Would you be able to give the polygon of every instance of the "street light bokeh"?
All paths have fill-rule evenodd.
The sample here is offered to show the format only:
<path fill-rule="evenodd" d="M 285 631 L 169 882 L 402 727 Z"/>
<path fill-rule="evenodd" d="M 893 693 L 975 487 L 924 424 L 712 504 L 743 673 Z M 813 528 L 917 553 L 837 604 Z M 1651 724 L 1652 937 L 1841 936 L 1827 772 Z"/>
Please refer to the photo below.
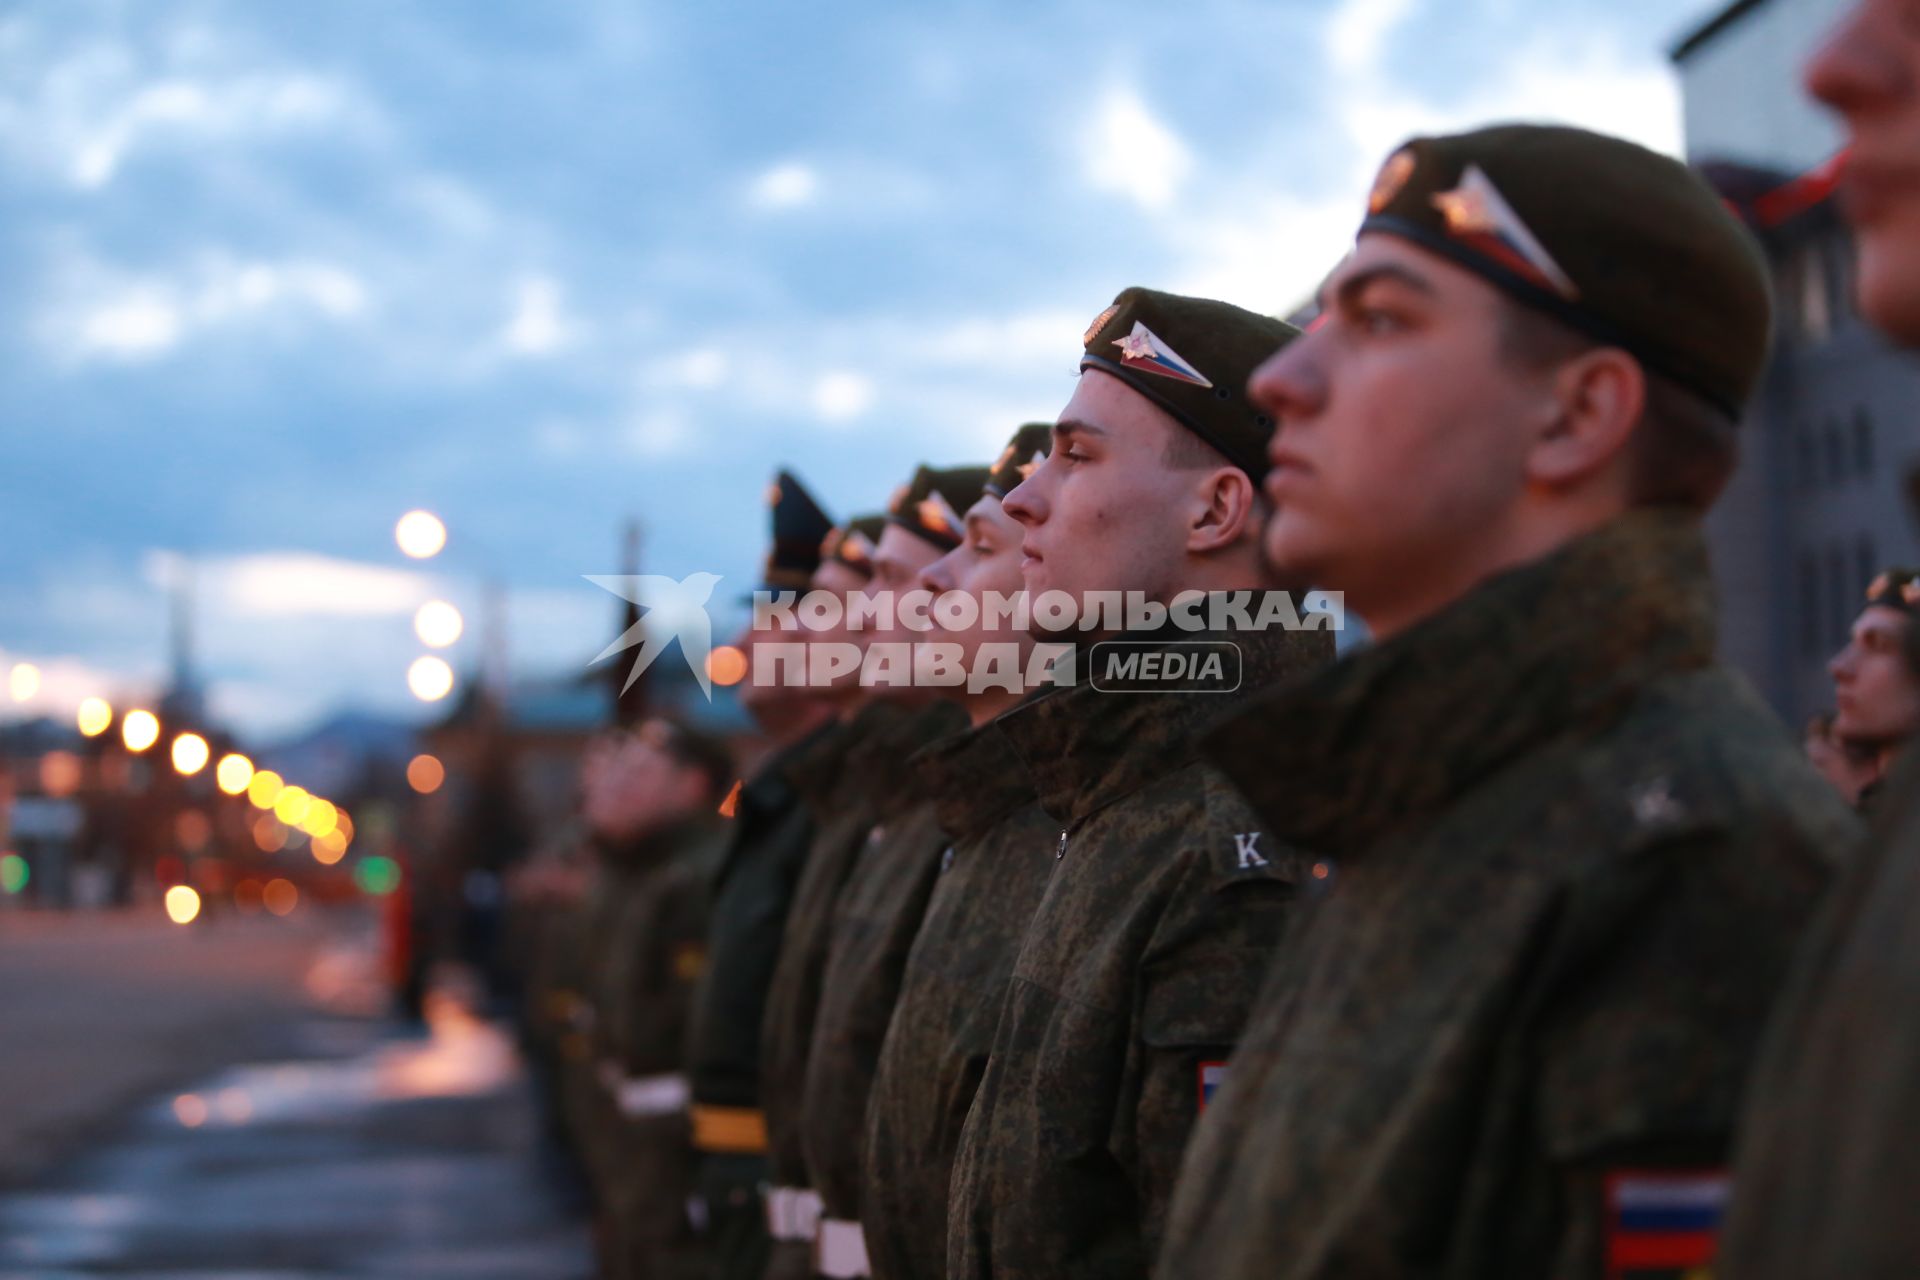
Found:
<path fill-rule="evenodd" d="M 425 702 L 434 702 L 446 697 L 452 690 L 454 682 L 453 669 L 443 660 L 431 654 L 416 659 L 409 667 L 407 675 L 408 687 L 415 697 Z"/>
<path fill-rule="evenodd" d="M 406 775 L 409 784 L 415 792 L 424 795 L 431 794 L 441 786 L 445 778 L 445 770 L 440 760 L 431 754 L 422 753 L 412 758 L 407 766 Z"/>
<path fill-rule="evenodd" d="M 24 702 L 32 698 L 39 692 L 41 685 L 41 673 L 38 667 L 31 663 L 23 662 L 14 665 L 10 671 L 9 686 L 12 699 L 17 702 Z"/>
<path fill-rule="evenodd" d="M 331 802 L 319 797 L 313 797 L 301 825 L 310 837 L 324 837 L 334 832 L 337 827 L 337 809 Z"/>
<path fill-rule="evenodd" d="M 122 741 L 129 751 L 137 753 L 144 752 L 156 743 L 160 735 L 160 723 L 152 712 L 142 709 L 128 711 L 122 721 Z"/>
<path fill-rule="evenodd" d="M 395 539 L 400 550 L 409 557 L 416 559 L 427 559 L 439 553 L 446 545 L 447 533 L 444 523 L 430 512 L 415 509 L 406 513 L 396 522 Z"/>
<path fill-rule="evenodd" d="M 201 906 L 200 895 L 191 887 L 184 885 L 176 885 L 168 890 L 164 898 L 164 903 L 167 914 L 174 923 L 182 925 L 190 923 L 198 916 Z"/>
<path fill-rule="evenodd" d="M 306 789 L 296 786 L 288 786 L 281 790 L 273 805 L 273 811 L 280 821 L 290 827 L 299 827 L 306 817 L 311 807 L 312 799 Z"/>
<path fill-rule="evenodd" d="M 210 749 L 206 739 L 195 733 L 187 732 L 179 735 L 174 739 L 171 750 L 171 758 L 174 769 L 183 776 L 191 776 L 200 772 L 206 765 L 210 757 Z"/>
<path fill-rule="evenodd" d="M 280 775 L 271 770 L 262 770 L 254 773 L 248 784 L 247 792 L 250 803 L 257 808 L 271 810 L 284 786 L 284 782 Z"/>
<path fill-rule="evenodd" d="M 737 684 L 748 674 L 748 660 L 742 649 L 729 645 L 721 645 L 712 650 L 706 663 L 710 680 L 716 685 L 727 687 Z"/>
<path fill-rule="evenodd" d="M 88 697 L 81 702 L 76 715 L 76 721 L 79 732 L 84 736 L 90 738 L 99 736 L 112 726 L 113 711 L 111 706 L 104 698 Z"/>
<path fill-rule="evenodd" d="M 457 642 L 464 630 L 464 619 L 457 608 L 444 600 L 433 600 L 422 605 L 415 615 L 414 626 L 417 637 L 428 647 L 437 649 L 446 648 Z"/>
<path fill-rule="evenodd" d="M 216 767 L 216 783 L 225 794 L 236 796 L 248 792 L 254 773 L 254 767 L 248 758 L 237 753 L 229 753 L 221 758 Z"/>

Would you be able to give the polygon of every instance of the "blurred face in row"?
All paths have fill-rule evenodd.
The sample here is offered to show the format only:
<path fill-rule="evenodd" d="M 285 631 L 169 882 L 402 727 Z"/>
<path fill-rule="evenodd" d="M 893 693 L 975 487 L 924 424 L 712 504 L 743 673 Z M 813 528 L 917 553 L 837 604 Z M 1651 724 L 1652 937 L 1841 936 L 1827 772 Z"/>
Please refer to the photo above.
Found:
<path fill-rule="evenodd" d="M 1188 468 L 1168 464 L 1168 449 L 1186 429 L 1159 407 L 1110 374 L 1094 369 L 1085 370 L 1056 424 L 1051 454 L 1004 499 L 1004 511 L 1023 528 L 1023 579 L 1028 592 L 1063 591 L 1082 601 L 1091 592 L 1139 591 L 1162 603 L 1187 586 L 1196 560 L 1213 556 L 1237 543 L 1253 518 L 1253 485 L 1244 472 L 1222 459 L 1218 466 Z"/>
<path fill-rule="evenodd" d="M 613 841 L 633 841 L 690 817 L 707 805 L 708 780 L 702 770 L 684 763 L 665 745 L 672 730 L 668 725 L 649 722 L 625 737 L 604 756 L 586 780 L 583 807 L 588 824 L 597 835 Z"/>
<path fill-rule="evenodd" d="M 1920 685 L 1905 658 L 1905 642 L 1912 620 L 1904 611 L 1882 605 L 1869 605 L 1855 621 L 1848 644 L 1828 664 L 1836 689 L 1836 713 L 1832 729 L 1836 737 L 1880 749 L 1902 743 L 1920 729 Z"/>
<path fill-rule="evenodd" d="M 921 574 L 944 555 L 940 547 L 904 527 L 890 522 L 884 530 L 873 553 L 873 578 L 867 589 L 874 593 L 884 593 L 892 597 L 891 627 L 869 627 L 849 637 L 866 646 L 878 644 L 910 645 L 928 638 L 926 633 L 913 630 L 901 621 L 908 593 L 922 591 Z M 867 693 L 888 699 L 921 701 L 938 691 L 913 684 L 910 665 L 895 671 L 899 679 L 871 685 Z"/>
<path fill-rule="evenodd" d="M 1805 71 L 1807 89 L 1841 116 L 1847 129 L 1848 158 L 1842 192 L 1844 208 L 1857 233 L 1859 307 L 1868 320 L 1904 346 L 1920 344 L 1920 8 L 1910 0 L 1862 0 L 1834 28 Z"/>
<path fill-rule="evenodd" d="M 921 571 L 919 585 L 937 599 L 956 592 L 982 602 L 991 596 L 1011 598 L 1023 592 L 1023 529 L 1005 510 L 1002 499 L 987 493 L 966 512 L 964 542 Z M 942 630 L 926 639 L 959 646 L 970 669 L 983 644 L 1018 644 L 1023 665 L 1032 644 L 1031 634 L 1002 626 L 989 629 L 983 608 L 975 625 L 965 630 Z"/>

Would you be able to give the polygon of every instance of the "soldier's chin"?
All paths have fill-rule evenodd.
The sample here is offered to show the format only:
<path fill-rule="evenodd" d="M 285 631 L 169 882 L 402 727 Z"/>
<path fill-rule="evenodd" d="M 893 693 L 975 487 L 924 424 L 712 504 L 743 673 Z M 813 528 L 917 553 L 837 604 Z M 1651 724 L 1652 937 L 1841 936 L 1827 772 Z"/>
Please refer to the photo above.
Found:
<path fill-rule="evenodd" d="M 1277 513 L 1269 522 L 1262 535 L 1261 548 L 1268 569 L 1280 581 L 1290 583 L 1306 583 L 1315 581 L 1316 558 L 1311 551 L 1311 540 L 1297 516 L 1290 519 L 1283 513 Z"/>

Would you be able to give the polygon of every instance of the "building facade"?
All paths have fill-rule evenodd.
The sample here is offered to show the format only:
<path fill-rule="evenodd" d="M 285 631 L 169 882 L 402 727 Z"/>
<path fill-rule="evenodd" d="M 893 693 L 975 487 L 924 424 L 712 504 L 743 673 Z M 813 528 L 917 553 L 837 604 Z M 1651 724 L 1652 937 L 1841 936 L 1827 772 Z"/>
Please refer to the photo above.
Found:
<path fill-rule="evenodd" d="M 1905 478 L 1920 460 L 1920 361 L 1890 348 L 1853 310 L 1853 244 L 1833 198 L 1830 161 L 1842 142 L 1839 129 L 1800 88 L 1803 64 L 1848 0 L 1740 0 L 1701 25 L 1672 51 L 1682 82 L 1688 159 L 1708 173 L 1759 234 L 1773 268 L 1777 326 L 1772 364 L 1745 424 L 1741 465 L 1707 526 L 1722 603 L 1722 652 L 1792 725 L 1833 704 L 1827 660 L 1842 646 L 1871 579 L 1885 565 L 1920 563 Z"/>

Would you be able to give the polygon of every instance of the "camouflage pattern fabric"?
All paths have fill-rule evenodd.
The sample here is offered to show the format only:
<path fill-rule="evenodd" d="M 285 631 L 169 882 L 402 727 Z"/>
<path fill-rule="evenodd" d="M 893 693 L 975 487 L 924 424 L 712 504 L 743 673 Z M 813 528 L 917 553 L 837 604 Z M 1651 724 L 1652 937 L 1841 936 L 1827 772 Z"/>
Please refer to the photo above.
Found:
<path fill-rule="evenodd" d="M 1913 1188 L 1920 1183 L 1920 1161 L 1911 1136 L 1920 1130 L 1920 1018 L 1916 1018 L 1916 979 L 1920 977 L 1920 761 L 1910 758 L 1898 763 L 1884 790 L 1871 838 L 1849 867 L 1796 961 L 1793 981 L 1773 1021 L 1745 1108 L 1731 1213 L 1722 1247 L 1719 1274 L 1732 1280 L 1841 1276 L 1866 1280 L 1913 1276 L 1920 1265 L 1920 1217 L 1913 1212 Z"/>
<path fill-rule="evenodd" d="M 766 998 L 792 897 L 813 833 L 813 817 L 794 774 L 806 775 L 811 764 L 832 770 L 847 745 L 844 730 L 831 724 L 773 756 L 741 787 L 729 844 L 713 883 L 704 971 L 695 992 L 688 1041 L 689 1088 L 695 1105 L 752 1110 L 759 1107 L 760 1034 Z M 764 1152 L 703 1152 L 696 1173 L 696 1200 L 705 1218 L 703 1233 L 717 1280 L 760 1280 L 769 1251 L 758 1191 L 768 1176 Z"/>
<path fill-rule="evenodd" d="M 784 1187 L 809 1187 L 802 1131 L 806 1066 L 833 927 L 835 903 L 875 824 L 908 802 L 908 763 L 916 750 L 952 728 L 959 711 L 946 703 L 919 710 L 879 700 L 866 705 L 849 723 L 850 745 L 832 790 L 825 790 L 818 827 L 794 901 L 769 993 L 762 1036 L 762 1075 L 772 1183 Z M 811 1244 L 776 1242 L 766 1274 L 769 1280 L 811 1275 Z"/>
<path fill-rule="evenodd" d="M 1039 805 L 1023 767 L 1003 734 L 989 725 L 930 747 L 916 762 L 920 787 L 935 799 L 939 824 L 949 837 L 920 928 L 907 957 L 896 1004 L 877 1064 L 866 1120 L 864 1184 L 859 1208 L 875 1280 L 944 1280 L 949 1180 L 960 1133 L 984 1070 L 1020 942 L 1053 869 L 1059 826 Z"/>
<path fill-rule="evenodd" d="M 997 722 L 1024 762 L 1041 803 L 1058 823 L 1055 867 L 1023 939 L 988 1064 L 961 1137 L 952 1177 L 947 1270 L 953 1280 L 1145 1276 L 1157 1243 L 1179 1159 L 1198 1114 L 1208 1066 L 1231 1052 L 1289 913 L 1304 864 L 1272 837 L 1221 774 L 1197 758 L 1199 732 L 1234 704 L 1220 693 L 1104 693 L 1085 683 L 1031 700 Z M 1248 690 L 1324 663 L 1333 655 L 1330 632 L 1274 632 L 1239 635 Z"/>
<path fill-rule="evenodd" d="M 694 1155 L 685 1107 L 661 1114 L 627 1115 L 619 1109 L 615 1080 L 679 1076 L 684 1071 L 687 1020 L 694 990 L 705 965 L 709 889 L 724 843 L 724 829 L 704 819 L 656 839 L 652 866 L 630 893 L 628 906 L 619 918 L 602 987 L 604 994 L 597 1047 L 603 1088 L 612 1092 L 613 1161 L 609 1176 L 609 1269 L 619 1278 L 692 1276 L 703 1269 L 685 1209 L 692 1190 Z"/>
<path fill-rule="evenodd" d="M 1238 718 L 1210 741 L 1210 754 L 1242 787 L 1279 836 L 1319 853 L 1314 885 L 1186 1162 L 1159 1274 L 1297 1280 L 1339 1276 L 1569 1280 L 1685 1274 L 1708 1261 L 1736 1102 L 1790 955 L 1854 819 L 1752 692 L 1715 664 L 1711 583 L 1696 522 L 1682 513 L 1632 513 L 1540 561 L 1496 577 L 1439 613 Z M 1665 1229 L 1687 1215 L 1686 1239 Z"/>
<path fill-rule="evenodd" d="M 876 825 L 837 901 L 805 1078 L 801 1133 L 810 1184 L 822 1195 L 826 1217 L 859 1220 L 866 1105 L 881 1045 L 891 1019 L 906 956 L 922 918 L 946 845 L 933 804 L 924 799 Z"/>

